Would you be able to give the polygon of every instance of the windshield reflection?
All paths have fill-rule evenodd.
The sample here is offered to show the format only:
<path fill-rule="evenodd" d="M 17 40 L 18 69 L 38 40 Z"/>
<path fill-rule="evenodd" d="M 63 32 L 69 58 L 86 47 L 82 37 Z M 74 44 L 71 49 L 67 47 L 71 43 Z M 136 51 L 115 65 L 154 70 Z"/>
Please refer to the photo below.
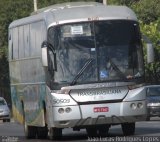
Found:
<path fill-rule="evenodd" d="M 77 75 L 76 83 L 84 83 L 105 81 L 112 80 L 127 80 L 136 78 L 141 77 L 144 75 L 142 50 L 140 38 L 139 31 L 137 23 L 133 21 L 117 20 L 111 21 L 101 21 L 80 23 L 68 24 L 50 28 L 48 34 L 49 38 L 48 39 L 50 43 L 56 51 L 57 71 L 54 72 L 54 78 L 55 82 L 63 82 L 72 83 L 75 79 Z M 93 59 L 89 66 L 82 72 L 80 76 L 78 75 L 86 63 L 88 59 Z"/>

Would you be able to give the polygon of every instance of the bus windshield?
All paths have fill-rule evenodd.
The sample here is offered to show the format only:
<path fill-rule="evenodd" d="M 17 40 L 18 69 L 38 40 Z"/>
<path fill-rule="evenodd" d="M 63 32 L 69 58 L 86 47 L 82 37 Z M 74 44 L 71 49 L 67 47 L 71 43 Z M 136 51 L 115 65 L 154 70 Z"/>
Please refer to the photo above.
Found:
<path fill-rule="evenodd" d="M 143 59 L 140 34 L 139 31 L 138 23 L 134 21 L 122 20 L 109 20 L 105 21 L 97 21 L 77 23 L 73 23 L 56 26 L 49 29 L 48 34 L 48 41 L 52 46 L 56 52 L 57 69 L 54 73 L 54 81 L 59 83 L 66 82 L 66 83 L 79 84 L 95 82 L 113 81 L 118 80 L 128 81 L 137 78 L 141 78 L 144 76 Z"/>

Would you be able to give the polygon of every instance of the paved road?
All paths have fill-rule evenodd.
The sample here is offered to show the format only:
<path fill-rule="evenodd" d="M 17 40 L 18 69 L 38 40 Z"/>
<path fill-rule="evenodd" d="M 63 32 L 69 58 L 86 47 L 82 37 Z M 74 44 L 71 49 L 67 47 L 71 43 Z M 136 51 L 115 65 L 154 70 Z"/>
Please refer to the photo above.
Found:
<path fill-rule="evenodd" d="M 51 142 L 51 140 L 41 140 L 37 139 L 33 140 L 34 139 L 28 140 L 26 140 L 24 136 L 23 127 L 23 126 L 16 123 L 15 122 L 7 123 L 0 122 L 0 137 L 2 142 L 43 142 Z M 144 136 L 146 142 L 147 141 L 153 142 L 160 141 L 160 118 L 152 118 L 151 121 L 145 122 L 140 122 L 136 123 L 136 132 L 134 136 L 138 139 L 140 135 L 141 136 Z M 59 141 L 64 142 L 71 142 L 96 141 L 96 139 L 89 139 L 87 135 L 85 130 L 81 130 L 80 132 L 72 131 L 72 129 L 64 129 L 63 134 L 63 138 Z M 103 141 L 105 140 L 114 142 L 114 140 L 119 141 L 131 141 L 130 139 L 128 140 L 120 139 L 124 137 L 120 126 L 114 126 L 110 128 L 109 135 L 104 139 L 100 139 Z M 140 141 L 142 141 L 142 139 L 138 140 Z M 156 137 L 159 136 L 158 138 Z M 133 139 L 132 141 L 134 141 Z"/>

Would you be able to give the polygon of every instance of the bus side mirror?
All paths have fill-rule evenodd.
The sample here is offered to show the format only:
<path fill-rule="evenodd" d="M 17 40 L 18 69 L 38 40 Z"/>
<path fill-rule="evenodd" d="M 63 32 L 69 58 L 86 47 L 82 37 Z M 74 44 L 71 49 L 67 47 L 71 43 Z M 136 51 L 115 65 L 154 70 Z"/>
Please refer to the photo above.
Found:
<path fill-rule="evenodd" d="M 145 43 L 146 43 L 147 53 L 147 63 L 153 63 L 154 61 L 154 55 L 155 57 L 154 53 L 154 49 L 152 44 L 149 38 L 146 36 L 142 34 L 142 37 Z"/>
<path fill-rule="evenodd" d="M 41 48 L 42 56 L 42 64 L 44 67 L 48 67 L 48 63 L 47 50 L 48 47 L 46 46 L 48 45 L 46 41 L 45 40 L 42 44 Z"/>
<path fill-rule="evenodd" d="M 147 45 L 147 63 L 153 63 L 154 61 L 154 49 L 152 44 L 151 43 L 147 43 L 146 47 Z"/>

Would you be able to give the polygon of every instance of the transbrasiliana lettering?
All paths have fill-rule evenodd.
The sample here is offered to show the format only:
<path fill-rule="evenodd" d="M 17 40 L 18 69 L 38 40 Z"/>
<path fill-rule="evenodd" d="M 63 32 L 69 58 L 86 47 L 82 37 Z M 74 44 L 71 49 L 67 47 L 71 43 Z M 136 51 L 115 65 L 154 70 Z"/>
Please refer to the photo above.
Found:
<path fill-rule="evenodd" d="M 80 92 L 79 91 L 78 96 L 89 96 L 102 95 L 114 94 L 118 94 L 122 92 L 121 91 L 120 89 L 116 89 L 114 90 L 100 90 L 88 91 Z"/>

